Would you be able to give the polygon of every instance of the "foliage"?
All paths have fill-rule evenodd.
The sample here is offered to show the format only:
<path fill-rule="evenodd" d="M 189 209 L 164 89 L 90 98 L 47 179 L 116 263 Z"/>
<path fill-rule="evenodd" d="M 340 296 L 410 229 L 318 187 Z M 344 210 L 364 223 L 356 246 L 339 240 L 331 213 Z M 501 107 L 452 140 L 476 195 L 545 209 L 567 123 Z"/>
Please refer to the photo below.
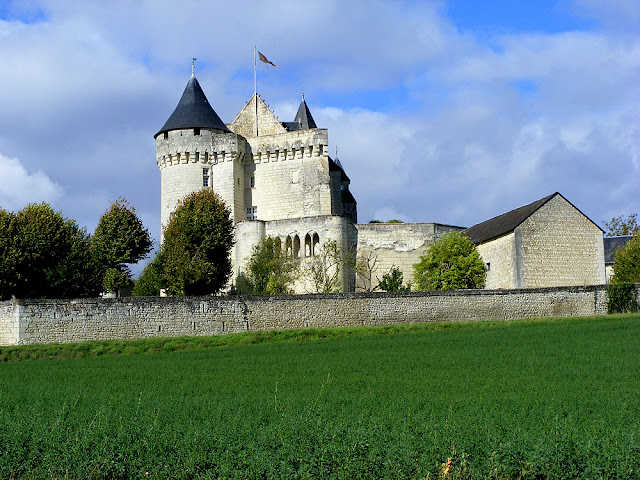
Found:
<path fill-rule="evenodd" d="M 634 213 L 628 216 L 626 219 L 622 216 L 614 217 L 608 222 L 605 221 L 604 224 L 607 230 L 606 236 L 614 236 L 633 235 L 640 234 L 640 225 L 638 222 L 637 214 Z"/>
<path fill-rule="evenodd" d="M 167 293 L 171 295 L 202 295 L 218 293 L 227 283 L 231 274 L 230 250 L 233 244 L 233 224 L 230 218 L 230 211 L 216 193 L 210 189 L 204 189 L 193 193 L 185 197 L 172 214 L 164 232 L 164 238 L 161 251 L 164 269 L 163 276 Z"/>
<path fill-rule="evenodd" d="M 147 256 L 152 248 L 152 243 L 148 229 L 144 227 L 135 210 L 126 200 L 119 198 L 113 202 L 105 213 L 101 216 L 91 241 L 91 250 L 94 257 L 105 268 L 105 275 L 102 282 L 108 292 L 115 292 L 119 288 L 130 284 L 130 273 L 126 264 L 136 263 Z M 121 274 L 119 275 L 112 271 L 117 270 Z"/>
<path fill-rule="evenodd" d="M 636 312 L 638 309 L 638 303 L 635 285 L 631 283 L 610 283 L 607 287 L 607 294 L 608 298 L 607 309 L 608 313 L 625 313 Z"/>
<path fill-rule="evenodd" d="M 436 241 L 414 266 L 414 276 L 418 290 L 445 290 L 475 288 L 484 288 L 486 274 L 482 260 L 477 250 L 471 241 L 459 232 L 449 232 Z"/>
<path fill-rule="evenodd" d="M 8 298 L 15 293 L 18 282 L 18 272 L 17 267 L 20 257 L 16 244 L 18 239 L 16 214 L 12 213 L 0 208 L 0 300 Z"/>
<path fill-rule="evenodd" d="M 128 272 L 122 271 L 116 268 L 110 268 L 105 271 L 103 278 L 103 286 L 106 292 L 118 292 L 118 290 L 131 286 L 133 282 L 131 281 L 130 276 Z"/>
<path fill-rule="evenodd" d="M 304 265 L 302 275 L 307 281 L 311 288 L 311 293 L 336 293 L 340 291 L 341 285 L 341 275 L 344 269 L 355 269 L 355 252 L 348 251 L 338 245 L 336 241 L 332 240 L 327 240 L 322 245 L 317 255 L 310 258 L 308 262 Z"/>
<path fill-rule="evenodd" d="M 622 247 L 617 250 L 614 256 L 614 262 L 613 267 L 614 275 L 611 281 L 614 283 L 640 283 L 640 233 L 638 233 Z"/>
<path fill-rule="evenodd" d="M 132 296 L 159 296 L 160 292 L 163 287 L 163 268 L 161 255 L 157 254 L 152 261 L 148 263 L 135 282 L 132 292 Z"/>
<path fill-rule="evenodd" d="M 62 298 L 96 296 L 100 290 L 99 268 L 90 253 L 90 240 L 85 230 L 78 227 L 73 220 L 64 218 L 59 212 L 55 212 L 47 203 L 31 204 L 14 214 L 1 210 L 0 215 L 1 238 L 0 255 L 0 298 L 8 298 L 13 295 L 20 298 Z"/>
<path fill-rule="evenodd" d="M 198 339 L 154 339 L 118 343 L 123 354 L 137 348 L 168 353 L 109 356 L 115 342 L 68 345 L 39 345 L 39 349 L 74 348 L 95 358 L 5 363 L 0 370 L 0 390 L 3 394 L 0 412 L 0 478 L 470 478 L 530 479 L 539 478 L 637 478 L 640 467 L 640 425 L 632 419 L 640 407 L 638 391 L 640 315 L 599 318 L 579 318 L 530 321 L 398 326 L 374 329 L 334 329 L 334 333 L 349 332 L 336 338 L 301 337 L 301 332 L 261 332 Z M 230 339 L 250 342 L 284 337 L 289 340 L 234 346 Z M 194 342 L 192 351 L 177 351 L 188 342 Z M 206 341 L 226 347 L 206 349 Z"/>
<path fill-rule="evenodd" d="M 299 265 L 297 260 L 287 256 L 282 249 L 280 240 L 275 238 L 267 237 L 254 247 L 253 251 L 248 263 L 246 272 L 238 278 L 236 286 L 239 294 L 268 295 L 286 294 L 291 293 L 291 286 L 298 276 Z"/>
<path fill-rule="evenodd" d="M 403 284 L 403 274 L 401 270 L 397 266 L 393 266 L 388 273 L 384 274 L 381 281 L 379 283 L 379 288 L 384 291 L 389 292 L 405 292 L 411 290 L 411 285 L 410 283 L 405 286 Z"/>

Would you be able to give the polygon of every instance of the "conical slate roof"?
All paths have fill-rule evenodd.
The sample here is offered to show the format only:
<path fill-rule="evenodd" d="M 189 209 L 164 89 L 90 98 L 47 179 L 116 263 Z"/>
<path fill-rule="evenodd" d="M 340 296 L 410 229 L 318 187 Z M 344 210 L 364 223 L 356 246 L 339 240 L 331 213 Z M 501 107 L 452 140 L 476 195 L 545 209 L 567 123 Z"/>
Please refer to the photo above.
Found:
<path fill-rule="evenodd" d="M 301 130 L 315 129 L 317 126 L 303 97 L 296 116 L 294 122 L 298 123 Z"/>
<path fill-rule="evenodd" d="M 230 132 L 229 130 L 211 106 L 206 97 L 195 76 L 192 75 L 177 106 L 165 124 L 155 136 L 168 131 L 180 129 L 201 128 L 217 129 L 226 132 Z"/>

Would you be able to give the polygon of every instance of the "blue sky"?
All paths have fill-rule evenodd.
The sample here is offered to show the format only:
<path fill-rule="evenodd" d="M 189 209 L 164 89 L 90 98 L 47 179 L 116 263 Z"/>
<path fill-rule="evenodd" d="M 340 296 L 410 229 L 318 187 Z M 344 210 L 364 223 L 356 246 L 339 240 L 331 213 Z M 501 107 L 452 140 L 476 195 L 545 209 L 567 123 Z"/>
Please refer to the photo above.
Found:
<path fill-rule="evenodd" d="M 361 223 L 373 219 L 436 222 L 468 226 L 558 191 L 596 222 L 640 211 L 640 3 L 634 0 L 499 1 L 323 1 L 275 0 L 270 2 L 148 1 L 2 0 L 0 10 L 0 207 L 15 211 L 30 202 L 46 201 L 92 232 L 101 214 L 116 197 L 126 197 L 137 209 L 155 237 L 159 238 L 159 180 L 153 136 L 173 111 L 191 73 L 191 57 L 197 57 L 196 74 L 212 105 L 225 122 L 231 122 L 253 92 L 253 44 L 279 68 L 259 66 L 259 92 L 281 121 L 293 120 L 302 90 L 319 127 L 329 128 L 330 152 L 337 150 L 351 181 Z"/>

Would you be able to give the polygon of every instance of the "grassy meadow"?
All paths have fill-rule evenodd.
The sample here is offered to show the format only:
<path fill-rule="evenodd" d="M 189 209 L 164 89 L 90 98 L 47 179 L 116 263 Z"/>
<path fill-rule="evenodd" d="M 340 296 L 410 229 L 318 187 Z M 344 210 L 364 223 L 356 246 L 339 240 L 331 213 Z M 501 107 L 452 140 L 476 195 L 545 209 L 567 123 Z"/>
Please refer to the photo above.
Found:
<path fill-rule="evenodd" d="M 101 478 L 457 478 L 640 478 L 640 314 L 602 317 L 264 333 L 202 339 L 175 339 L 128 342 L 95 342 L 78 346 L 0 347 L 0 479 Z"/>

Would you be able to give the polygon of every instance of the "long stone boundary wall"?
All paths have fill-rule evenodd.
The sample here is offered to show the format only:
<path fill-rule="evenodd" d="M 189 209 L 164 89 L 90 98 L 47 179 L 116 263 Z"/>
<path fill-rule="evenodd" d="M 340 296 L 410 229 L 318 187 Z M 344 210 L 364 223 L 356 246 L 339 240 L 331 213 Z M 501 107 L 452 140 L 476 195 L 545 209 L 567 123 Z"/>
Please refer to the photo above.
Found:
<path fill-rule="evenodd" d="M 139 297 L 111 299 L 39 300 L 13 300 L 0 302 L 0 345 L 13 345 L 43 343 L 63 343 L 93 340 L 216 335 L 248 331 L 313 328 L 368 326 L 410 323 L 500 320 L 554 316 L 602 315 L 606 313 L 606 286 L 590 286 L 516 290 L 467 290 L 447 292 L 369 293 L 259 297 Z M 640 292 L 640 284 L 635 289 Z"/>

